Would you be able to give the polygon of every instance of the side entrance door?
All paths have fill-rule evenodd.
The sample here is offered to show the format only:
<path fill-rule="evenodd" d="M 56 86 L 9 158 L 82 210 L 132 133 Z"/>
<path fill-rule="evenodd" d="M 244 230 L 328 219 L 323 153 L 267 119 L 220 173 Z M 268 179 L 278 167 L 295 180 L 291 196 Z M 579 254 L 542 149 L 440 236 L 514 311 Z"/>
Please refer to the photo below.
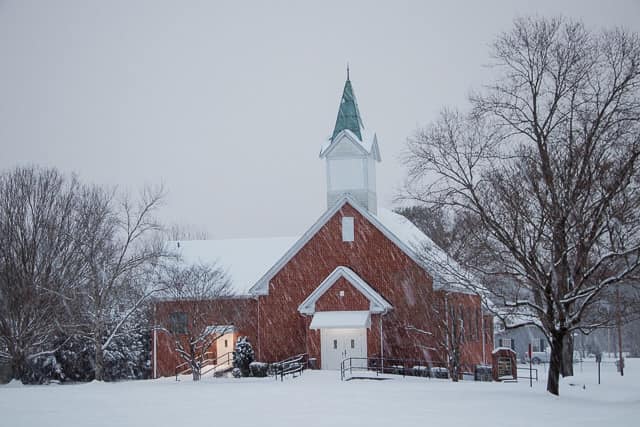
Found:
<path fill-rule="evenodd" d="M 322 369 L 335 370 L 339 370 L 343 359 L 350 358 L 367 358 L 367 349 L 366 328 L 361 329 L 321 329 L 321 361 Z M 352 366 L 357 366 L 366 367 L 367 360 L 352 360 Z"/>

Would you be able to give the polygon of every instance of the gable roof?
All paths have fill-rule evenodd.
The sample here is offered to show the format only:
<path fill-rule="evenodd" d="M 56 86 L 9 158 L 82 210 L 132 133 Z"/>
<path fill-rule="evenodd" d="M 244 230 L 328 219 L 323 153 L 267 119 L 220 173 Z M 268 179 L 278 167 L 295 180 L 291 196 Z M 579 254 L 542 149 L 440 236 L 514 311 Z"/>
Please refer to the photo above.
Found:
<path fill-rule="evenodd" d="M 331 218 L 347 203 L 358 212 L 390 240 L 410 258 L 425 270 L 433 279 L 434 289 L 444 289 L 459 292 L 469 292 L 465 287 L 455 285 L 457 281 L 456 272 L 460 271 L 460 277 L 468 274 L 438 246 L 408 220 L 400 215 L 381 208 L 377 216 L 360 206 L 348 193 L 341 198 L 318 219 L 256 283 L 249 291 L 253 295 L 268 295 L 268 283 L 311 239 L 327 222 Z M 427 251 L 427 257 L 423 252 Z"/>
<path fill-rule="evenodd" d="M 385 209 L 379 209 L 377 216 L 361 207 L 347 193 L 319 218 L 302 236 L 246 239 L 199 240 L 187 241 L 171 241 L 166 243 L 168 249 L 177 254 L 187 263 L 214 263 L 225 271 L 229 276 L 232 296 L 268 295 L 268 283 L 279 270 L 347 203 L 363 216 L 432 277 L 434 289 L 452 290 L 457 292 L 470 293 L 468 288 L 456 284 L 463 275 L 469 276 L 459 265 L 405 217 Z"/>
<path fill-rule="evenodd" d="M 315 313 L 315 305 L 318 299 L 328 291 L 340 278 L 344 278 L 364 296 L 370 301 L 370 307 L 369 311 L 373 313 L 383 313 L 393 308 L 391 304 L 389 303 L 377 292 L 356 273 L 347 267 L 343 266 L 339 266 L 323 280 L 323 282 L 303 301 L 298 308 L 299 313 L 311 315 Z"/>
<path fill-rule="evenodd" d="M 434 284 L 434 289 L 452 291 L 464 293 L 478 293 L 472 291 L 483 291 L 483 287 L 472 274 L 463 268 L 450 256 L 407 218 L 389 210 L 381 209 L 377 217 L 384 226 L 415 254 L 419 262 L 433 278 Z"/>
<path fill-rule="evenodd" d="M 339 144 L 343 139 L 347 139 L 355 145 L 367 156 L 372 155 L 375 160 L 379 162 L 381 161 L 381 157 L 376 134 L 374 133 L 370 133 L 362 132 L 363 138 L 358 138 L 349 128 L 341 131 L 338 135 L 324 143 L 321 148 L 319 156 L 321 158 L 328 156 Z"/>

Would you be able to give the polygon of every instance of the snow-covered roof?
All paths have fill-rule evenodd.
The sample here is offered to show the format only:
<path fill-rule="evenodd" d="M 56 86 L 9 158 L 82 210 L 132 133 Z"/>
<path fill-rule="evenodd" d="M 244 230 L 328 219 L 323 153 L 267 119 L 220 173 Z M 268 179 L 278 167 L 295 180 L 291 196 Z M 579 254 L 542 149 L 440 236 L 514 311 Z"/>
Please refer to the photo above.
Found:
<path fill-rule="evenodd" d="M 507 351 L 511 352 L 515 354 L 516 353 L 513 349 L 506 347 L 496 347 L 492 352 L 492 354 L 495 354 L 500 351 Z"/>
<path fill-rule="evenodd" d="M 300 237 L 274 237 L 272 238 L 238 239 L 174 241 L 167 242 L 168 248 L 175 253 L 181 256 L 182 260 L 188 264 L 213 263 L 222 268 L 229 276 L 232 294 L 238 296 L 249 295 L 249 290 L 268 269 L 297 241 Z"/>
<path fill-rule="evenodd" d="M 333 150 L 343 138 L 347 138 L 353 142 L 364 151 L 365 155 L 373 154 L 374 159 L 379 162 L 381 159 L 376 133 L 362 130 L 362 140 L 349 129 L 344 129 L 334 138 L 326 141 L 321 147 L 319 157 L 323 158 Z"/>
<path fill-rule="evenodd" d="M 312 225 L 297 242 L 286 251 L 283 255 L 258 281 L 250 290 L 251 294 L 268 295 L 268 282 L 317 232 L 344 204 L 348 203 L 375 226 L 413 260 L 420 265 L 433 277 L 435 289 L 445 289 L 457 292 L 472 293 L 468 285 L 473 284 L 478 289 L 482 289 L 481 285 L 467 272 L 462 268 L 429 238 L 406 218 L 389 210 L 382 209 L 375 215 L 359 205 L 349 194 L 345 194 Z M 463 285 L 464 279 L 468 282 Z"/>
<path fill-rule="evenodd" d="M 267 293 L 267 285 L 272 276 L 302 248 L 341 206 L 348 202 L 411 258 L 424 268 L 434 279 L 434 289 L 444 289 L 460 292 L 470 292 L 468 287 L 460 284 L 464 280 L 475 283 L 475 279 L 463 269 L 428 237 L 406 218 L 387 209 L 379 209 L 376 216 L 360 206 L 348 195 L 346 195 L 328 210 L 300 237 L 284 237 L 244 239 L 174 241 L 168 242 L 169 249 L 181 256 L 184 262 L 192 264 L 201 263 L 216 263 L 228 274 L 231 284 L 231 293 L 236 296 L 263 295 Z"/>
<path fill-rule="evenodd" d="M 370 311 L 327 311 L 325 312 L 318 312 L 314 314 L 310 325 L 310 329 L 319 329 L 336 328 L 340 329 L 347 328 L 367 328 L 371 326 Z"/>
<path fill-rule="evenodd" d="M 425 265 L 429 273 L 433 277 L 435 289 L 445 289 L 460 292 L 469 292 L 471 288 L 481 289 L 481 286 L 473 276 L 462 267 L 432 240 L 409 220 L 403 216 L 387 209 L 378 209 L 377 219 L 405 245 L 409 247 L 420 260 L 421 264 Z"/>
<path fill-rule="evenodd" d="M 237 331 L 234 325 L 210 325 L 205 328 L 203 335 L 204 335 L 216 334 L 221 335 L 229 334 Z"/>

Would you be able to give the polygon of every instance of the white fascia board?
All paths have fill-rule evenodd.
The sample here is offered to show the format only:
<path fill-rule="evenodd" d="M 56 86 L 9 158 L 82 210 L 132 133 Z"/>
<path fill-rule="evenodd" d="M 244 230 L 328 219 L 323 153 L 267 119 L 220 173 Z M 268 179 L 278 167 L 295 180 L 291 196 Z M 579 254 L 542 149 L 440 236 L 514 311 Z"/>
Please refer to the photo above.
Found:
<path fill-rule="evenodd" d="M 348 203 L 378 229 L 407 255 L 430 275 L 433 277 L 433 273 L 429 272 L 428 268 L 416 253 L 389 230 L 374 216 L 365 209 L 361 207 L 349 194 L 346 194 L 336 202 L 331 209 L 327 210 L 304 234 L 285 254 L 276 264 L 263 275 L 253 287 L 249 289 L 249 294 L 268 295 L 268 283 L 275 274 L 309 241 L 344 204 Z"/>
<path fill-rule="evenodd" d="M 344 139 L 348 139 L 352 143 L 362 152 L 364 156 L 368 156 L 370 153 L 364 148 L 362 144 L 354 133 L 347 129 L 345 129 L 338 133 L 332 142 L 325 149 L 320 152 L 320 158 L 324 158 L 329 155 L 340 142 Z"/>
<path fill-rule="evenodd" d="M 317 220 L 302 236 L 256 283 L 254 286 L 249 289 L 249 293 L 255 295 L 268 295 L 268 284 L 272 277 L 288 262 L 296 255 L 299 251 L 326 223 L 347 201 L 352 200 L 351 205 L 355 204 L 349 195 L 345 195 L 340 199 Z"/>
<path fill-rule="evenodd" d="M 328 311 L 326 312 L 319 312 L 313 315 L 309 328 L 317 330 L 320 329 L 359 329 L 370 328 L 371 322 L 370 312 L 366 311 Z"/>
<path fill-rule="evenodd" d="M 377 292 L 358 275 L 352 270 L 344 266 L 339 266 L 330 274 L 322 282 L 298 307 L 298 311 L 303 314 L 310 315 L 315 313 L 315 304 L 320 297 L 326 293 L 335 283 L 340 278 L 344 278 L 371 302 L 369 311 L 376 314 L 386 312 L 394 307 L 389 303 Z"/>
<path fill-rule="evenodd" d="M 348 203 L 380 231 L 435 280 L 432 273 L 420 258 L 408 245 L 404 243 L 381 223 L 377 218 L 365 209 L 361 207 L 350 195 L 345 194 L 311 226 L 297 242 L 277 261 L 275 265 L 264 274 L 253 287 L 249 289 L 249 293 L 255 295 L 268 295 L 268 288 L 269 282 L 276 273 L 299 252 L 299 251 L 326 223 L 344 204 Z"/>

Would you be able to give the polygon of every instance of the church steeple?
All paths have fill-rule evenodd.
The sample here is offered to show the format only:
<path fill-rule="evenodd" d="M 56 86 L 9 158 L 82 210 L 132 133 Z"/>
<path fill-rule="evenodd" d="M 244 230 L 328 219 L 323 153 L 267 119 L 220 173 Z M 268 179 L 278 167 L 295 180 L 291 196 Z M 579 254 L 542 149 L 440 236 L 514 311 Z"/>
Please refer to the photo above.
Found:
<path fill-rule="evenodd" d="M 364 127 L 360 115 L 357 103 L 349 77 L 349 69 L 347 66 L 347 79 L 345 83 L 335 126 L 331 139 L 332 141 L 343 130 L 347 129 L 354 133 L 362 141 L 362 133 L 361 131 Z"/>
<path fill-rule="evenodd" d="M 366 209 L 375 214 L 377 210 L 376 181 L 375 164 L 381 160 L 377 139 L 375 133 L 365 133 L 358 107 L 349 76 L 347 67 L 347 79 L 345 83 L 334 130 L 332 136 L 323 146 L 319 157 L 326 160 L 327 182 L 327 207 L 329 208 L 346 194 Z"/>

